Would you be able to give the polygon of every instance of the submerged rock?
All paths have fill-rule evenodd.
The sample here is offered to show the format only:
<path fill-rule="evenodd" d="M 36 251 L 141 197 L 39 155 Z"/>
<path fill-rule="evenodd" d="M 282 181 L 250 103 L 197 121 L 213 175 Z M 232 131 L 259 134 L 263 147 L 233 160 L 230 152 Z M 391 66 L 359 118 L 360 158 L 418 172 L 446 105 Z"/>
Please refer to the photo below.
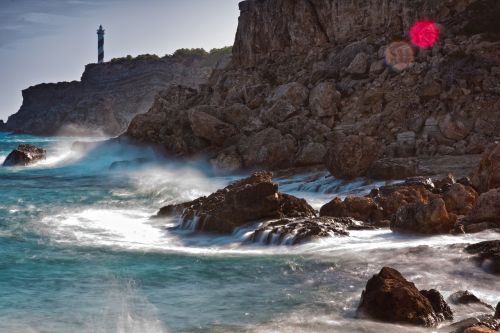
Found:
<path fill-rule="evenodd" d="M 478 261 L 484 267 L 490 272 L 494 274 L 500 274 L 500 240 L 495 240 L 491 241 L 485 241 L 467 246 L 465 250 L 469 253 L 475 254 Z"/>
<path fill-rule="evenodd" d="M 46 150 L 29 144 L 21 144 L 8 155 L 3 163 L 3 166 L 25 166 L 46 158 Z"/>
<path fill-rule="evenodd" d="M 305 200 L 289 195 L 278 192 L 278 185 L 272 182 L 272 172 L 258 172 L 247 178 L 238 181 L 206 197 L 202 197 L 189 202 L 175 205 L 169 205 L 161 208 L 157 215 L 158 217 L 167 216 L 179 216 L 183 222 L 181 227 L 201 231 L 221 233 L 230 233 L 237 227 L 256 220 L 296 217 L 310 217 L 315 216 L 315 211 Z"/>
<path fill-rule="evenodd" d="M 494 308 L 490 305 L 481 301 L 479 298 L 467 290 L 465 291 L 458 291 L 449 296 L 449 301 L 454 304 L 461 305 L 475 304 L 479 304 L 484 306 L 490 309 Z"/>
<path fill-rule="evenodd" d="M 404 323 L 428 327 L 435 326 L 444 319 L 448 319 L 453 314 L 440 294 L 436 290 L 420 292 L 413 283 L 408 281 L 395 269 L 388 267 L 384 267 L 378 274 L 373 276 L 367 283 L 366 287 L 362 294 L 360 304 L 357 311 L 359 316 L 368 316 L 379 321 L 394 323 Z M 425 296 L 427 295 L 431 296 L 432 302 Z"/>
<path fill-rule="evenodd" d="M 296 245 L 311 241 L 320 238 L 334 236 L 349 236 L 348 229 L 363 229 L 370 228 L 357 221 L 350 218 L 316 217 L 307 218 L 283 219 L 267 223 L 257 229 L 249 236 L 248 241 L 256 243 L 261 243 L 267 245 Z"/>

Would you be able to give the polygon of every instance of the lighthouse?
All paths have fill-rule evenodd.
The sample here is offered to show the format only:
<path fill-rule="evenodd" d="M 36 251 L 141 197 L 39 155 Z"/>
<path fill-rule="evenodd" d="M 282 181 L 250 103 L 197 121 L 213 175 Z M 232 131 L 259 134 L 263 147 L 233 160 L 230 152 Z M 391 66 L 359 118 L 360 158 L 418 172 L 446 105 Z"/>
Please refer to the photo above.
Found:
<path fill-rule="evenodd" d="M 97 29 L 98 43 L 98 63 L 103 63 L 104 59 L 104 35 L 105 31 L 102 26 L 103 25 L 100 25 L 98 31 Z"/>

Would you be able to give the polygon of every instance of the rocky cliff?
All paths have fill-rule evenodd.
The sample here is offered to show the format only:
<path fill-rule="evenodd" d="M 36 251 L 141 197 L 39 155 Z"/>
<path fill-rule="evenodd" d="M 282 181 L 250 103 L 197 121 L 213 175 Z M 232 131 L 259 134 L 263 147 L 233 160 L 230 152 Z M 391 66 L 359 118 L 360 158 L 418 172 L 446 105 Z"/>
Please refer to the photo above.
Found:
<path fill-rule="evenodd" d="M 181 85 L 194 88 L 207 82 L 215 63 L 203 57 L 187 56 L 147 60 L 125 60 L 100 64 L 91 64 L 87 65 L 80 81 L 66 82 L 36 85 L 23 91 L 23 103 L 19 111 L 10 117 L 3 129 L 12 131 L 42 135 L 102 133 L 108 135 L 116 135 L 124 131 L 133 117 L 148 110 L 152 103 L 156 94 L 170 85 Z"/>
<path fill-rule="evenodd" d="M 148 113 L 135 117 L 126 134 L 137 141 L 158 144 L 170 153 L 183 156 L 202 153 L 207 154 L 216 168 L 232 170 L 240 168 L 267 167 L 276 168 L 325 163 L 334 174 L 348 174 L 350 178 L 367 173 L 374 160 L 382 158 L 477 154 L 500 135 L 500 47 L 499 28 L 500 2 L 493 0 L 466 1 L 462 0 L 439 1 L 373 0 L 358 1 L 324 0 L 253 0 L 240 3 L 241 13 L 233 51 L 233 62 L 228 68 L 214 72 L 206 90 L 200 93 L 181 87 L 160 93 Z M 435 20 L 441 29 L 440 40 L 431 49 L 419 49 L 409 43 L 408 28 L 419 17 Z"/>

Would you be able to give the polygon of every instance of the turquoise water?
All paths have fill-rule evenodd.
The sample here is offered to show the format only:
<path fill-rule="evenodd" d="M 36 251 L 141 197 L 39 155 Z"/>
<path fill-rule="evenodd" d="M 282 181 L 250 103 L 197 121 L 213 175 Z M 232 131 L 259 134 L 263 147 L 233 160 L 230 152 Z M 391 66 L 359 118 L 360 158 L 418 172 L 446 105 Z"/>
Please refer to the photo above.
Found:
<path fill-rule="evenodd" d="M 500 280 L 478 269 L 461 251 L 461 246 L 452 247 L 448 245 L 496 238 L 488 233 L 469 236 L 445 236 L 422 238 L 397 236 L 386 230 L 353 232 L 351 237 L 333 238 L 293 248 L 242 245 L 238 235 L 224 237 L 200 236 L 169 230 L 176 221 L 148 219 L 164 204 L 188 200 L 213 192 L 233 179 L 213 176 L 202 163 L 183 164 L 158 157 L 153 151 L 117 144 L 85 152 L 71 150 L 71 145 L 77 138 L 45 138 L 3 134 L 0 138 L 0 160 L 20 143 L 31 143 L 48 148 L 48 159 L 33 166 L 0 168 L 0 332 L 352 332 L 427 331 L 354 319 L 354 313 L 366 280 L 384 265 L 392 265 L 422 288 L 436 288 L 447 294 L 460 289 L 469 289 L 493 305 L 500 299 Z M 317 206 L 335 195 L 315 193 L 307 186 L 300 186 L 307 178 L 279 179 L 284 190 L 306 198 Z M 155 161 L 144 166 L 115 171 L 108 170 L 112 162 L 137 158 L 146 157 Z M 359 191 L 364 182 L 355 182 L 338 187 L 339 192 Z M 459 319 L 475 309 L 455 309 Z"/>

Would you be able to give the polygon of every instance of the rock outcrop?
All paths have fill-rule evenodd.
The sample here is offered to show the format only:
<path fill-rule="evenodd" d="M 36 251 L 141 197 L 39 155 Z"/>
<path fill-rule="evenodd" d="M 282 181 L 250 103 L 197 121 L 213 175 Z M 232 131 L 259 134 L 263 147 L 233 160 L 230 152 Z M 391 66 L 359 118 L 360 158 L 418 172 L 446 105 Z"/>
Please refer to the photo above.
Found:
<path fill-rule="evenodd" d="M 46 159 L 46 150 L 29 144 L 20 144 L 17 148 L 12 151 L 6 158 L 3 163 L 3 166 L 25 166 L 36 162 L 42 160 Z"/>
<path fill-rule="evenodd" d="M 41 135 L 74 134 L 95 134 L 116 135 L 125 131 L 133 117 L 146 111 L 150 108 L 157 93 L 171 85 L 181 85 L 194 88 L 206 83 L 215 66 L 215 64 L 202 57 L 190 56 L 175 56 L 175 57 L 152 60 L 125 60 L 118 62 L 109 62 L 102 64 L 91 64 L 87 65 L 80 81 L 43 84 L 33 86 L 23 91 L 23 104 L 18 112 L 10 116 L 2 130 Z"/>
<path fill-rule="evenodd" d="M 435 290 L 424 291 L 420 292 L 413 283 L 406 280 L 397 270 L 385 266 L 378 274 L 373 276 L 367 283 L 366 287 L 362 294 L 360 303 L 358 307 L 358 315 L 368 317 L 385 322 L 396 323 L 403 323 L 428 327 L 435 326 L 441 321 L 452 319 L 452 314 L 450 309 L 440 294 Z"/>
<path fill-rule="evenodd" d="M 231 233 L 235 228 L 251 222 L 263 220 L 299 217 L 315 217 L 315 211 L 304 199 L 300 199 L 290 195 L 278 192 L 278 185 L 272 182 L 272 174 L 268 172 L 258 172 L 249 177 L 234 183 L 206 197 L 202 197 L 192 201 L 180 204 L 165 206 L 159 210 L 157 217 L 178 216 L 181 220 L 181 228 L 207 232 L 224 233 Z"/>
<path fill-rule="evenodd" d="M 216 168 L 233 170 L 239 168 L 280 168 L 325 163 L 336 177 L 348 179 L 369 173 L 371 164 L 377 178 L 399 178 L 420 172 L 417 165 L 388 164 L 386 159 L 399 158 L 480 154 L 500 133 L 500 118 L 496 115 L 499 108 L 500 42 L 493 17 L 500 14 L 500 8 L 495 0 L 408 1 L 404 0 L 387 1 L 381 0 L 358 1 L 302 0 L 250 0 L 240 3 L 240 17 L 231 62 L 224 70 L 215 70 L 205 89 L 185 95 L 181 104 L 166 91 L 160 93 L 149 111 L 134 118 L 126 134 L 139 142 L 157 144 L 168 153 L 183 156 L 205 154 Z M 432 50 L 416 49 L 402 41 L 407 56 L 400 60 L 391 43 L 393 37 L 405 40 L 410 26 L 421 17 L 434 20 L 442 26 L 441 38 Z M 212 127 L 203 129 L 187 115 L 202 110 Z M 225 129 L 220 136 L 213 131 L 219 126 Z M 409 62 L 389 64 L 395 60 Z M 376 164 L 377 157 L 386 160 Z"/>

